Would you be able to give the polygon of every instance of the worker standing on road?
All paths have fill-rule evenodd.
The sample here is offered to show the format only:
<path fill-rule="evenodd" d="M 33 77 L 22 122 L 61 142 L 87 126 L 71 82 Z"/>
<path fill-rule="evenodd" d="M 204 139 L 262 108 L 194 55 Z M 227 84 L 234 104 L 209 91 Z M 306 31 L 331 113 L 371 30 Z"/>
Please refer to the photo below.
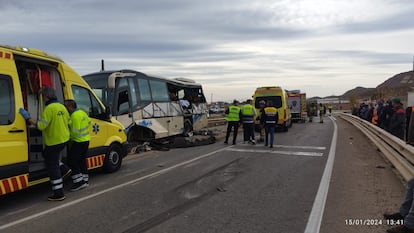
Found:
<path fill-rule="evenodd" d="M 414 208 L 413 204 L 414 188 L 414 178 L 412 178 L 408 181 L 407 186 L 405 199 L 401 205 L 399 212 L 388 214 L 389 213 L 384 214 L 384 218 L 388 220 L 392 220 L 394 224 L 398 226 L 391 228 L 386 231 L 389 233 L 414 233 Z"/>
<path fill-rule="evenodd" d="M 319 112 L 320 122 L 318 123 L 323 123 L 324 108 L 324 107 L 321 102 L 319 105 Z"/>
<path fill-rule="evenodd" d="M 68 125 L 70 121 L 69 113 L 63 104 L 59 103 L 54 89 L 50 87 L 43 87 L 41 91 L 42 96 L 45 102 L 45 108 L 41 115 L 40 119 L 36 122 L 32 119 L 27 111 L 22 108 L 18 110 L 22 116 L 26 119 L 29 124 L 35 125 L 39 130 L 43 131 L 43 137 L 45 145 L 43 153 L 48 173 L 52 187 L 53 195 L 48 197 L 48 201 L 60 201 L 65 199 L 63 188 L 63 182 L 59 165 L 60 158 L 60 154 L 64 149 L 70 137 L 70 134 Z"/>
<path fill-rule="evenodd" d="M 266 106 L 266 102 L 264 100 L 260 100 L 259 102 L 260 112 L 257 118 L 256 119 L 256 120 L 261 121 L 261 117 L 263 111 L 264 113 L 264 109 Z M 260 136 L 259 138 L 259 142 L 264 142 L 265 132 L 264 128 L 261 123 L 260 125 L 259 123 L 259 132 Z"/>
<path fill-rule="evenodd" d="M 313 122 L 313 116 L 315 116 L 317 112 L 316 108 L 315 103 L 311 103 L 311 104 L 308 111 L 309 121 L 309 122 Z"/>
<path fill-rule="evenodd" d="M 273 105 L 272 101 L 267 101 L 266 107 L 265 107 L 261 117 L 261 124 L 264 126 L 265 130 L 265 146 L 269 146 L 267 145 L 270 144 L 269 148 L 273 148 L 274 140 L 275 129 L 278 121 L 278 112 L 276 108 Z"/>
<path fill-rule="evenodd" d="M 329 104 L 328 106 L 329 116 L 333 115 L 332 114 L 333 107 L 332 104 Z"/>
<path fill-rule="evenodd" d="M 65 105 L 70 114 L 71 121 L 69 125 L 70 131 L 70 142 L 69 151 L 68 155 L 69 165 L 72 170 L 72 174 L 71 176 L 73 183 L 73 187 L 69 190 L 76 191 L 82 189 L 88 186 L 88 181 L 89 177 L 86 162 L 86 157 L 88 149 L 90 138 L 89 131 L 89 127 L 91 123 L 90 119 L 86 112 L 82 110 L 77 108 L 77 103 L 73 100 L 65 100 Z"/>
<path fill-rule="evenodd" d="M 256 115 L 256 111 L 253 105 L 252 104 L 252 100 L 248 99 L 245 104 L 241 107 L 241 113 L 242 115 L 241 120 L 243 124 L 244 136 L 244 143 L 250 143 L 254 145 L 257 143 L 255 143 L 254 128 L 254 116 Z"/>
<path fill-rule="evenodd" d="M 232 106 L 231 104 L 225 112 L 226 114 L 227 127 L 227 128 L 226 136 L 224 144 L 228 144 L 228 139 L 233 128 L 233 134 L 233 145 L 237 144 L 236 143 L 237 135 L 241 117 L 241 108 L 237 105 L 240 103 L 236 100 L 234 100 Z"/>

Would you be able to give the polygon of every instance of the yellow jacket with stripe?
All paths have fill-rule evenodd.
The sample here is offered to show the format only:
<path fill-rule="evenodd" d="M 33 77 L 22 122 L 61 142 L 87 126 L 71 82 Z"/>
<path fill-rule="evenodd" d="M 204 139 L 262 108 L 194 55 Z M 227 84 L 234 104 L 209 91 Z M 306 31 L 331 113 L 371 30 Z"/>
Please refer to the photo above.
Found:
<path fill-rule="evenodd" d="M 70 138 L 72 141 L 79 142 L 83 142 L 90 141 L 89 128 L 89 127 L 91 123 L 90 119 L 86 112 L 80 109 L 77 109 L 70 114 L 71 121 L 69 125 L 70 129 Z"/>
<path fill-rule="evenodd" d="M 65 106 L 56 100 L 51 100 L 46 103 L 46 107 L 42 113 L 40 118 L 37 123 L 37 128 L 43 132 L 43 139 L 46 146 L 51 146 L 61 144 L 69 141 L 70 136 L 69 129 L 70 116 Z"/>

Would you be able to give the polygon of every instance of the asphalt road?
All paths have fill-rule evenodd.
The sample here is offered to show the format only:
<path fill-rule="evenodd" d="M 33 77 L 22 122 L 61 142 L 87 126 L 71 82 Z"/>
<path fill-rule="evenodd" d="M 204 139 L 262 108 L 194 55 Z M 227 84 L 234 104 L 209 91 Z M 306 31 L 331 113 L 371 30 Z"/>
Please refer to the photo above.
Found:
<path fill-rule="evenodd" d="M 402 183 L 372 144 L 349 124 L 339 120 L 325 118 L 325 123 L 297 123 L 287 133 L 277 132 L 275 147 L 271 149 L 260 144 L 254 146 L 241 144 L 243 134 L 239 134 L 238 145 L 225 145 L 222 139 L 210 145 L 188 148 L 173 149 L 169 151 L 152 151 L 129 156 L 124 160 L 121 170 L 112 174 L 104 174 L 98 171 L 92 172 L 89 187 L 77 192 L 66 192 L 67 199 L 61 202 L 46 202 L 50 187 L 47 183 L 15 194 L 0 197 L 0 232 L 170 232 L 286 232 L 291 233 L 320 232 L 371 232 L 366 229 L 382 230 L 389 226 L 352 226 L 345 224 L 347 219 L 358 218 L 380 218 L 381 211 L 396 209 L 405 189 Z M 65 189 L 71 187 L 68 181 Z"/>

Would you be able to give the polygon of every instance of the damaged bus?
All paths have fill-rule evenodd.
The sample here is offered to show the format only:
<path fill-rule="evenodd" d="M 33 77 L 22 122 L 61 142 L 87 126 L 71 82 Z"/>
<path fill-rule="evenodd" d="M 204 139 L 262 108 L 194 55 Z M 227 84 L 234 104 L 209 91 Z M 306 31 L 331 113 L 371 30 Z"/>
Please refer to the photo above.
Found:
<path fill-rule="evenodd" d="M 102 71 L 82 76 L 87 83 L 88 83 L 98 96 L 111 110 L 112 115 L 123 124 L 126 130 L 128 141 L 141 143 L 146 142 L 151 142 L 155 140 L 168 138 L 172 136 L 181 135 L 185 136 L 202 129 L 207 126 L 207 104 L 201 85 L 190 79 L 182 78 L 168 79 L 160 77 L 152 76 L 133 70 L 120 70 L 118 71 Z"/>

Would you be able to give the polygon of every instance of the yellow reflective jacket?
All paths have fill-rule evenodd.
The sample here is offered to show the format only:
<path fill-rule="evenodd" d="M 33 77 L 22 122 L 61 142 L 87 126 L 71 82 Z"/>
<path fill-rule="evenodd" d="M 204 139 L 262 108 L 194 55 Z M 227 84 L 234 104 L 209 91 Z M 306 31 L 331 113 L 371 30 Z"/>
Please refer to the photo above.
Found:
<path fill-rule="evenodd" d="M 89 117 L 86 112 L 80 109 L 77 109 L 70 114 L 71 121 L 69 125 L 70 131 L 70 138 L 72 141 L 79 142 L 83 142 L 90 141 L 89 128 L 91 122 Z"/>
<path fill-rule="evenodd" d="M 50 146 L 57 145 L 69 141 L 70 136 L 69 129 L 70 116 L 65 106 L 57 101 L 53 100 L 47 102 L 44 110 L 42 113 L 40 118 L 37 123 L 37 128 L 43 132 L 43 138 L 45 145 Z"/>
<path fill-rule="evenodd" d="M 228 109 L 228 113 L 225 119 L 229 122 L 239 122 L 240 120 L 241 108 L 239 106 L 231 105 Z"/>
<path fill-rule="evenodd" d="M 246 104 L 241 107 L 242 121 L 244 123 L 254 123 L 254 117 L 256 114 L 255 108 L 250 104 Z"/>

